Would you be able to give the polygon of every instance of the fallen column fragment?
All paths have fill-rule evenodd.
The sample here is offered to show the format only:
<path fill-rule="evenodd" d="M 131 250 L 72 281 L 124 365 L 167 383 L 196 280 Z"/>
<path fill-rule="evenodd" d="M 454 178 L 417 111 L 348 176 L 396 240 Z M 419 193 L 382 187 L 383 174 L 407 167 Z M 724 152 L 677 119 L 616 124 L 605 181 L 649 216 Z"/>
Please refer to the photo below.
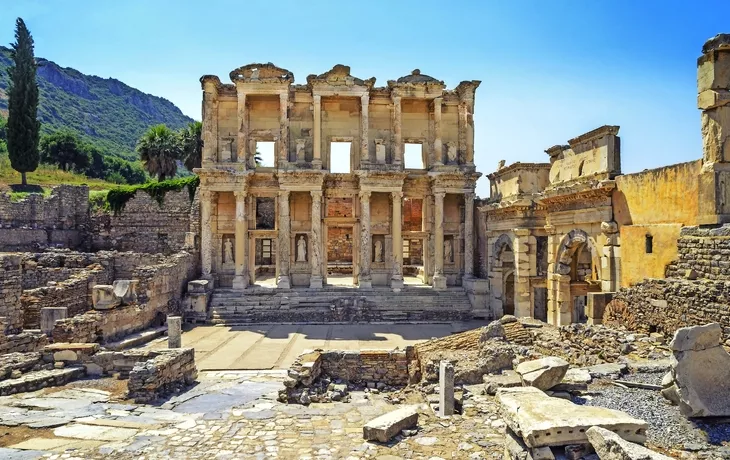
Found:
<path fill-rule="evenodd" d="M 607 429 L 595 426 L 585 431 L 588 439 L 601 460 L 670 460 L 670 457 L 655 452 L 643 446 L 626 441 L 616 433 Z"/>
<path fill-rule="evenodd" d="M 372 420 L 363 426 L 363 438 L 367 440 L 383 442 L 383 443 L 388 441 L 402 431 L 402 430 L 415 427 L 418 421 L 418 417 L 417 406 L 406 406 L 378 417 Z"/>

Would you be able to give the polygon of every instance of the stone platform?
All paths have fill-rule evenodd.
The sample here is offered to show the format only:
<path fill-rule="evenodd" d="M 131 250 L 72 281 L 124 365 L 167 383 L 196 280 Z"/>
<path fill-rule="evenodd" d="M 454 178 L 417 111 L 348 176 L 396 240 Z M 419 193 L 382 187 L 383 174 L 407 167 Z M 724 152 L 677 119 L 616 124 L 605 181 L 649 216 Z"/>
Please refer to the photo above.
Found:
<path fill-rule="evenodd" d="M 259 287 L 245 290 L 216 289 L 211 300 L 211 323 L 233 325 L 265 322 L 284 323 L 432 322 L 466 321 L 472 318 L 472 308 L 465 290 L 459 286 L 438 291 L 426 286 L 406 286 L 398 293 L 387 287 L 364 289 L 341 286 L 328 286 L 322 289 L 275 289 Z"/>

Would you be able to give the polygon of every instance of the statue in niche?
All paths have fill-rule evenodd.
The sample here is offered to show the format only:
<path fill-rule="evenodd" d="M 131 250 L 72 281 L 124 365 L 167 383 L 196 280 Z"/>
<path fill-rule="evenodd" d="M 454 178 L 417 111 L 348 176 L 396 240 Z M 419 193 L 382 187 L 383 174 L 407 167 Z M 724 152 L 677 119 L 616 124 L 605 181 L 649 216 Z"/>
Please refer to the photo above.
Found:
<path fill-rule="evenodd" d="M 233 244 L 232 238 L 226 238 L 224 242 L 224 252 L 223 263 L 234 263 Z"/>
<path fill-rule="evenodd" d="M 458 164 L 458 154 L 456 146 L 453 142 L 449 142 L 448 144 L 447 142 L 447 155 L 448 163 L 451 164 Z"/>
<path fill-rule="evenodd" d="M 296 142 L 296 161 L 300 163 L 304 162 L 305 160 L 305 148 L 306 140 L 304 139 L 297 139 Z"/>
<path fill-rule="evenodd" d="M 444 262 L 448 263 L 452 263 L 453 262 L 452 241 L 450 240 L 445 240 L 444 243 Z"/>
<path fill-rule="evenodd" d="M 306 241 L 304 235 L 301 235 L 298 240 L 297 243 L 297 256 L 296 261 L 299 262 L 306 262 Z"/>
<path fill-rule="evenodd" d="M 374 244 L 375 249 L 374 260 L 377 264 L 382 262 L 382 243 L 380 240 L 376 240 Z"/>
<path fill-rule="evenodd" d="M 384 143 L 383 144 L 383 139 L 375 139 L 376 161 L 377 164 L 386 164 L 386 147 Z"/>

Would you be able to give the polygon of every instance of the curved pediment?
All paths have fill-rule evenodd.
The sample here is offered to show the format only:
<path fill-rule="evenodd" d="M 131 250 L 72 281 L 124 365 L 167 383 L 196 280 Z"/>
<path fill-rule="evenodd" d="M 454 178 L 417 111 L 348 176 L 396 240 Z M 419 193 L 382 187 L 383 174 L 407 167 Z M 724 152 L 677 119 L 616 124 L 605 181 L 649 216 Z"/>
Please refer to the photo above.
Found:
<path fill-rule="evenodd" d="M 286 69 L 280 68 L 269 62 L 270 63 L 253 63 L 238 68 L 230 72 L 229 76 L 233 82 L 239 81 L 252 82 L 275 82 L 282 83 L 295 81 L 293 73 Z"/>
<path fill-rule="evenodd" d="M 404 76 L 397 79 L 396 83 L 400 84 L 405 83 L 428 84 L 437 84 L 444 85 L 444 82 L 428 75 L 422 74 L 419 69 L 414 69 L 410 75 Z"/>
<path fill-rule="evenodd" d="M 327 84 L 333 86 L 363 86 L 368 88 L 372 88 L 376 80 L 375 77 L 365 80 L 352 76 L 350 72 L 350 67 L 342 64 L 337 64 L 330 70 L 320 75 L 311 74 L 306 78 L 309 85 L 320 83 Z"/>

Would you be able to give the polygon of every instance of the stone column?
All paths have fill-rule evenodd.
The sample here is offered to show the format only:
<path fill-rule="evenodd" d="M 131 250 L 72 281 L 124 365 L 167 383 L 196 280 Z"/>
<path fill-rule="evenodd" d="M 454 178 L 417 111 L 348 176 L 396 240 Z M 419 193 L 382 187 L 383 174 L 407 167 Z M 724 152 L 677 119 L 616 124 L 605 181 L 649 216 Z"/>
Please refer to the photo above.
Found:
<path fill-rule="evenodd" d="M 466 153 L 465 164 L 470 166 L 474 166 L 474 134 L 473 111 L 473 102 L 467 104 L 466 127 Z"/>
<path fill-rule="evenodd" d="M 312 163 L 313 169 L 321 169 L 322 165 L 321 154 L 321 95 L 313 95 L 313 124 L 314 122 L 313 131 L 313 159 Z"/>
<path fill-rule="evenodd" d="M 201 254 L 201 264 L 202 278 L 208 280 L 212 280 L 212 255 L 213 251 L 212 238 L 212 201 L 215 194 L 208 190 L 201 190 L 199 195 L 200 199 L 201 229 L 201 244 L 200 248 Z"/>
<path fill-rule="evenodd" d="M 278 152 L 279 162 L 278 167 L 283 167 L 289 160 L 289 128 L 288 105 L 288 89 L 287 92 L 280 94 L 280 125 L 279 148 L 279 154 Z"/>
<path fill-rule="evenodd" d="M 402 268 L 403 264 L 402 233 L 402 207 L 403 191 L 392 192 L 392 201 L 393 205 L 392 218 L 392 240 L 393 266 L 391 280 L 391 288 L 396 292 L 401 290 L 404 284 Z"/>
<path fill-rule="evenodd" d="M 204 85 L 203 110 L 203 117 L 202 138 L 203 142 L 202 153 L 202 162 L 215 162 L 217 158 L 218 122 L 218 95 L 216 85 L 212 82 L 206 82 Z"/>
<path fill-rule="evenodd" d="M 703 54 L 698 60 L 698 75 L 697 79 L 698 93 L 698 107 L 701 111 L 701 128 L 703 143 L 703 164 L 699 179 L 699 213 L 698 224 L 718 224 L 730 222 L 730 202 L 728 198 L 727 185 L 730 181 L 730 77 L 730 34 L 720 34 L 706 41 L 702 50 Z"/>
<path fill-rule="evenodd" d="M 443 165 L 443 152 L 441 124 L 442 112 L 442 98 L 435 98 L 433 102 L 434 116 L 434 128 L 433 159 L 434 165 Z"/>
<path fill-rule="evenodd" d="M 168 316 L 167 319 L 168 330 L 167 328 L 168 336 L 168 348 L 180 348 L 182 345 L 182 316 Z"/>
<path fill-rule="evenodd" d="M 435 258 L 433 284 L 434 289 L 446 289 L 447 285 L 444 273 L 444 234 L 443 230 L 444 210 L 444 204 L 445 192 L 434 192 L 435 202 L 435 219 L 434 223 L 435 235 Z"/>
<path fill-rule="evenodd" d="M 360 137 L 361 143 L 360 168 L 369 164 L 369 94 L 365 94 L 361 96 L 361 118 Z"/>
<path fill-rule="evenodd" d="M 316 288 L 321 289 L 323 285 L 321 248 L 322 246 L 322 219 L 321 214 L 322 190 L 310 191 L 312 199 L 311 219 L 312 223 L 312 228 L 309 252 L 311 267 L 310 284 L 310 288 Z"/>
<path fill-rule="evenodd" d="M 368 288 L 372 287 L 371 272 L 371 245 L 370 202 L 371 191 L 361 191 L 359 195 L 360 199 L 361 208 L 360 225 L 361 229 L 360 248 L 360 264 L 358 282 L 360 288 Z"/>
<path fill-rule="evenodd" d="M 528 242 L 530 235 L 530 230 L 522 228 L 514 229 L 515 236 L 513 249 L 515 260 L 515 288 L 514 292 L 515 316 L 520 317 L 532 317 L 529 274 L 530 276 L 530 250 Z"/>
<path fill-rule="evenodd" d="M 467 102 L 463 100 L 458 103 L 458 146 L 459 164 L 465 164 L 467 156 Z"/>
<path fill-rule="evenodd" d="M 474 193 L 469 192 L 464 194 L 465 208 L 465 218 L 464 235 L 465 241 L 464 248 L 464 279 L 472 279 L 474 272 Z"/>
<path fill-rule="evenodd" d="M 621 287 L 620 258 L 620 235 L 616 221 L 608 221 L 601 224 L 601 230 L 605 237 L 605 243 L 603 246 L 601 261 L 601 290 L 604 292 L 615 292 Z"/>
<path fill-rule="evenodd" d="M 238 98 L 237 109 L 238 124 L 237 145 L 237 162 L 243 164 L 245 169 L 247 165 L 247 149 L 248 119 L 248 115 L 246 107 L 246 93 L 239 89 L 237 93 Z"/>
<path fill-rule="evenodd" d="M 440 361 L 439 366 L 439 417 L 445 417 L 453 415 L 455 409 L 454 386 L 455 371 L 452 363 L 447 361 Z"/>
<path fill-rule="evenodd" d="M 395 165 L 402 165 L 403 163 L 402 151 L 403 147 L 402 139 L 401 104 L 401 96 L 393 96 L 392 99 L 393 108 L 392 117 L 393 132 L 392 149 L 392 163 Z"/>
<path fill-rule="evenodd" d="M 246 209 L 246 191 L 235 191 L 234 194 L 236 198 L 235 227 L 235 276 L 233 280 L 233 288 L 238 289 L 244 289 L 248 287 L 249 281 L 248 265 L 247 260 L 248 235 Z"/>
<path fill-rule="evenodd" d="M 289 202 L 290 192 L 287 190 L 279 192 L 279 196 L 278 205 L 279 209 L 278 224 L 278 242 L 277 246 L 278 266 L 278 270 L 279 274 L 277 282 L 277 287 L 287 289 L 291 288 L 290 277 L 290 254 L 291 242 L 290 229 L 291 225 L 290 220 Z"/>

